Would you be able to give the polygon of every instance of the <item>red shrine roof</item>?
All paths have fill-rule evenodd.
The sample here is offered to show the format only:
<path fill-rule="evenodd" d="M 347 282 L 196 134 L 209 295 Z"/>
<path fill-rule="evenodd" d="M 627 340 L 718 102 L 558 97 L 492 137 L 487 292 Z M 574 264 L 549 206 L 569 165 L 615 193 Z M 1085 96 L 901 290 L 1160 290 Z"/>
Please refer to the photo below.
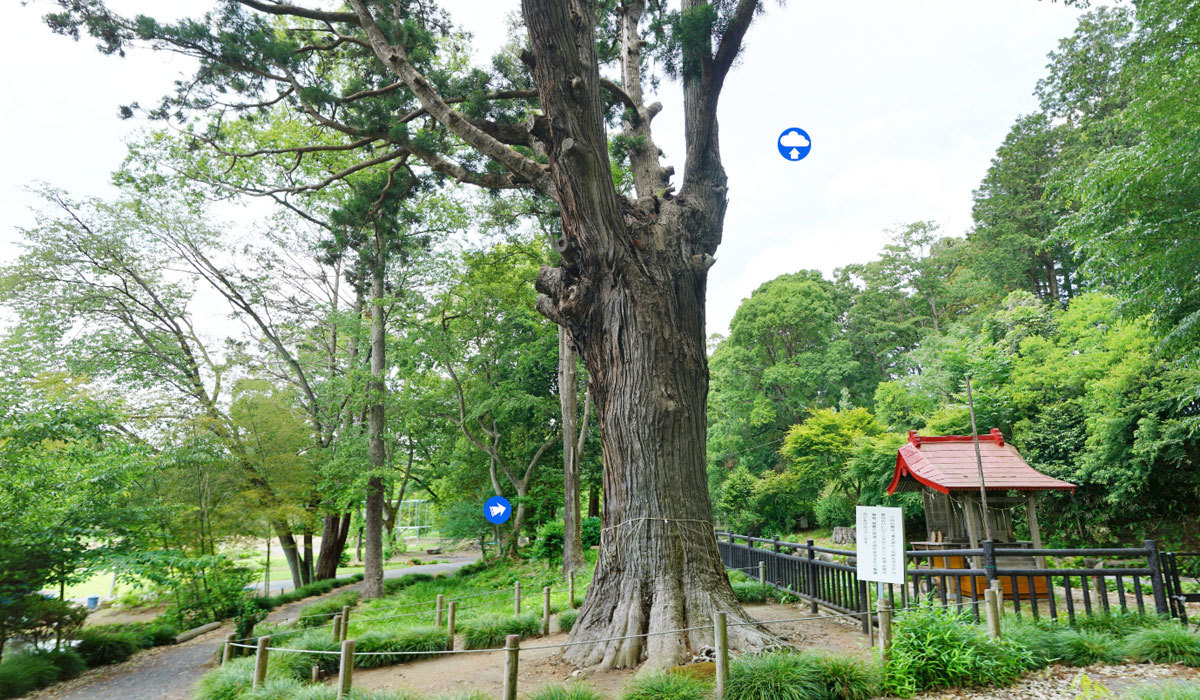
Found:
<path fill-rule="evenodd" d="M 909 431 L 909 442 L 898 450 L 895 474 L 887 490 L 889 494 L 899 491 L 916 491 L 923 485 L 947 494 L 953 491 L 978 491 L 980 486 L 973 436 L 918 436 L 915 431 Z M 1029 466 L 1013 446 L 1006 444 L 1000 430 L 993 428 L 988 435 L 979 435 L 979 451 L 983 466 L 985 484 L 988 491 L 1075 490 L 1075 485 L 1043 474 Z"/>

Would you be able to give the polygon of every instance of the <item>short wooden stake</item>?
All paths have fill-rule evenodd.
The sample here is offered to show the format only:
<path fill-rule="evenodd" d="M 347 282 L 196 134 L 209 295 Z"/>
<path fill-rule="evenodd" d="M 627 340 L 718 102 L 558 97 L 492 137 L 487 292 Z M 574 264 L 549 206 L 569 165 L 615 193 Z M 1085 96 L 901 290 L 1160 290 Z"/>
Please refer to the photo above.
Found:
<path fill-rule="evenodd" d="M 252 689 L 257 687 L 266 681 L 270 636 L 258 637 L 256 649 L 256 653 L 252 683 Z"/>
<path fill-rule="evenodd" d="M 766 582 L 766 566 L 765 561 L 760 561 L 758 564 L 758 576 L 760 585 L 765 586 Z"/>
<path fill-rule="evenodd" d="M 576 607 L 575 586 L 575 572 L 571 571 L 569 574 L 568 584 L 569 594 L 569 605 L 572 610 Z"/>
<path fill-rule="evenodd" d="M 520 616 L 521 611 L 521 585 L 519 581 L 514 583 L 514 615 Z"/>
<path fill-rule="evenodd" d="M 890 648 L 892 636 L 892 626 L 893 608 L 889 599 L 883 597 L 877 598 L 877 608 L 879 623 L 879 647 L 882 659 L 886 664 Z"/>
<path fill-rule="evenodd" d="M 346 641 L 348 634 L 348 627 L 350 623 L 350 618 L 351 606 L 347 605 L 348 606 L 343 606 L 341 618 L 341 624 L 340 628 L 341 634 L 338 641 Z"/>
<path fill-rule="evenodd" d="M 517 693 L 520 635 L 507 635 L 505 648 L 506 654 L 502 700 L 517 700 Z"/>
<path fill-rule="evenodd" d="M 456 601 L 449 601 L 448 613 L 447 636 L 447 643 L 446 647 L 447 651 L 454 651 L 456 616 Z"/>
<path fill-rule="evenodd" d="M 311 668 L 311 683 L 315 684 L 319 682 L 320 678 L 320 667 L 317 665 L 313 665 Z"/>
<path fill-rule="evenodd" d="M 551 586 L 545 586 L 543 590 L 543 602 L 542 633 L 543 636 L 548 636 L 550 632 L 551 600 Z"/>
<path fill-rule="evenodd" d="M 435 610 L 435 626 L 440 629 L 442 625 L 443 618 L 444 598 L 443 594 L 438 593 L 436 597 Z"/>
<path fill-rule="evenodd" d="M 355 640 L 349 639 L 342 642 L 340 659 L 337 700 L 346 700 L 352 686 L 352 681 L 354 662 L 354 656 Z"/>
<path fill-rule="evenodd" d="M 226 636 L 222 654 L 222 665 L 224 665 L 230 661 L 233 657 L 235 648 L 233 645 L 236 640 L 236 633 L 231 633 Z"/>
<path fill-rule="evenodd" d="M 714 639 L 716 651 L 715 669 L 716 681 L 716 700 L 724 700 L 729 666 L 727 631 L 727 617 L 725 612 L 717 612 L 714 619 Z"/>
<path fill-rule="evenodd" d="M 342 619 L 340 614 L 333 615 L 332 624 L 332 638 L 335 643 L 342 641 L 341 620 Z"/>
<path fill-rule="evenodd" d="M 993 588 L 989 588 L 984 590 L 985 604 L 986 622 L 989 635 L 992 639 L 999 639 L 1001 636 L 999 607 L 997 603 L 998 599 L 997 591 Z"/>

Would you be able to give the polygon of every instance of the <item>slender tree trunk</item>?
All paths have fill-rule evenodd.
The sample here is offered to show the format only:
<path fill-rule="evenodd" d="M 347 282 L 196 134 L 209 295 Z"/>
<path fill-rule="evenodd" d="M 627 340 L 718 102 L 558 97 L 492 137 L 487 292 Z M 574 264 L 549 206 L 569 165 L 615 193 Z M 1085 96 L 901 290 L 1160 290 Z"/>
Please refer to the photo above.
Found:
<path fill-rule="evenodd" d="M 313 531 L 311 525 L 306 524 L 303 533 L 304 554 L 303 563 L 303 579 L 306 586 L 313 581 L 314 557 L 313 538 Z"/>
<path fill-rule="evenodd" d="M 558 330 L 559 348 L 558 382 L 560 398 L 563 436 L 564 515 L 563 569 L 565 574 L 582 569 L 585 564 L 581 539 L 580 480 L 579 463 L 583 434 L 578 429 L 577 418 L 578 404 L 576 354 L 566 329 L 560 326 Z"/>
<path fill-rule="evenodd" d="M 600 517 L 600 505 L 599 490 L 598 486 L 594 485 L 589 489 L 588 506 L 588 517 Z"/>
<path fill-rule="evenodd" d="M 289 527 L 284 522 L 280 521 L 273 525 L 281 545 L 282 550 L 289 567 L 294 588 L 302 587 L 302 565 L 295 539 Z"/>
<path fill-rule="evenodd" d="M 386 345 L 383 307 L 384 289 L 384 270 L 382 242 L 377 232 L 371 280 L 371 371 L 368 386 L 368 456 L 372 472 L 367 481 L 365 512 L 365 560 L 364 595 L 368 600 L 384 596 L 383 581 L 382 536 L 384 492 L 382 472 L 386 466 L 386 455 L 384 441 L 385 421 L 384 386 L 386 367 Z"/>

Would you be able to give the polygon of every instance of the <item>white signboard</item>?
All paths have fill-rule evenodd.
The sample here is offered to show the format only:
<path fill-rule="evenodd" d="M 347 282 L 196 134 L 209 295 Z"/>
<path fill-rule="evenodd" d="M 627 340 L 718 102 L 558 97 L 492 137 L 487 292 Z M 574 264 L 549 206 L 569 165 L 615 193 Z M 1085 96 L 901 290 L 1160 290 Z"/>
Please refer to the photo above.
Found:
<path fill-rule="evenodd" d="M 905 584 L 904 532 L 901 507 L 882 507 L 856 506 L 857 576 L 859 580 L 899 584 Z"/>

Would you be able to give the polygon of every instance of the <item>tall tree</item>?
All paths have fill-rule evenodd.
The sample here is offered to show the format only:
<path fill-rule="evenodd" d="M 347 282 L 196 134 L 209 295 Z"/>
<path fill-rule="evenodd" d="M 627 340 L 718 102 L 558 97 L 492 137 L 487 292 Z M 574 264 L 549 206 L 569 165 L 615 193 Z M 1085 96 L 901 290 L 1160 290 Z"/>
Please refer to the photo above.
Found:
<path fill-rule="evenodd" d="M 428 2 L 349 0 L 349 11 L 328 11 L 306 6 L 253 0 L 230 1 L 202 20 L 166 25 L 148 18 L 128 19 L 113 14 L 100 0 L 62 1 L 63 11 L 48 17 L 54 30 L 77 36 L 85 28 L 111 53 L 136 40 L 200 58 L 202 70 L 162 111 L 226 109 L 229 88 L 243 93 L 246 110 L 283 102 L 307 114 L 314 125 L 343 135 L 342 149 L 375 148 L 374 164 L 415 158 L 434 173 L 487 188 L 534 188 L 554 198 L 563 216 L 563 264 L 539 274 L 540 311 L 568 329 L 588 369 L 590 388 L 603 431 L 607 541 L 572 639 L 609 641 L 571 647 L 566 656 L 579 664 L 634 665 L 645 656 L 656 665 L 674 663 L 712 639 L 703 630 L 635 636 L 703 626 L 718 609 L 745 621 L 719 560 L 703 473 L 707 376 L 704 330 L 705 281 L 722 234 L 728 184 L 718 146 L 717 103 L 760 2 L 684 0 L 678 13 L 659 3 L 522 0 L 529 49 L 521 53 L 527 72 L 502 59 L 493 77 L 434 60 L 447 22 Z M 686 158 L 678 194 L 668 181 L 674 170 L 662 165 L 650 124 L 662 107 L 645 102 L 648 46 L 682 81 Z M 636 197 L 621 196 L 610 171 L 606 118 L 619 111 Z M 347 56 L 357 64 L 364 82 L 354 92 L 332 92 L 328 67 Z M 748 624 L 729 628 L 734 648 L 767 644 L 768 634 Z M 467 157 L 446 156 L 438 134 L 453 134 L 475 152 Z M 600 76 L 600 67 L 612 64 L 620 72 L 620 84 Z M 414 119 L 434 128 L 413 134 L 407 125 Z M 535 96 L 540 115 L 527 108 Z M 292 31 L 279 32 L 274 17 Z"/>

